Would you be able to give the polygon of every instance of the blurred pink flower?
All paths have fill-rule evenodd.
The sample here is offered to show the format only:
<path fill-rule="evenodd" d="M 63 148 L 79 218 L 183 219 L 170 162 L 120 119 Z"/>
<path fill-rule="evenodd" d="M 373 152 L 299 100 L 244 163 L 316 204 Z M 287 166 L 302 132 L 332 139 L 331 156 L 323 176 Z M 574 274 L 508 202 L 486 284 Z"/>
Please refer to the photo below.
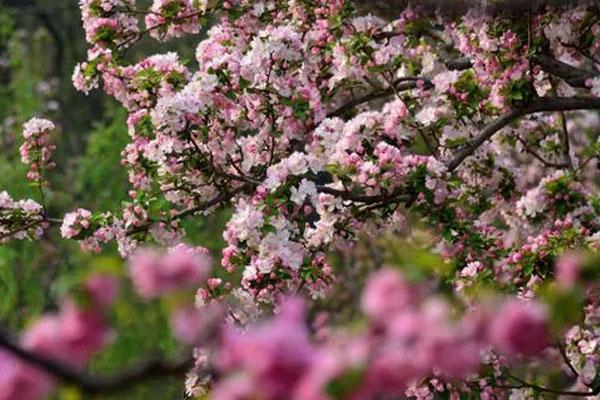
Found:
<path fill-rule="evenodd" d="M 207 250 L 202 248 L 192 248 L 182 244 L 169 250 L 166 254 L 150 249 L 143 249 L 134 254 L 130 260 L 129 269 L 130 275 L 136 289 L 141 296 L 147 299 L 158 297 L 172 292 L 197 286 L 206 278 L 211 268 L 212 260 Z"/>
<path fill-rule="evenodd" d="M 513 299 L 506 302 L 500 309 L 491 322 L 488 328 L 488 334 L 490 342 L 502 353 L 513 356 L 520 354 L 529 357 L 537 355 L 549 345 L 549 331 L 547 311 L 543 305 L 534 301 L 529 302 Z"/>
<path fill-rule="evenodd" d="M 416 296 L 415 292 L 398 272 L 392 269 L 387 268 L 373 274 L 369 279 L 363 293 L 361 304 L 363 312 L 372 318 L 379 320 L 384 320 L 394 314 L 408 306 L 415 300 Z"/>
<path fill-rule="evenodd" d="M 106 308 L 112 305 L 118 295 L 119 289 L 119 282 L 116 277 L 108 274 L 94 274 L 88 278 L 84 285 L 87 292 L 95 304 L 103 308 Z"/>

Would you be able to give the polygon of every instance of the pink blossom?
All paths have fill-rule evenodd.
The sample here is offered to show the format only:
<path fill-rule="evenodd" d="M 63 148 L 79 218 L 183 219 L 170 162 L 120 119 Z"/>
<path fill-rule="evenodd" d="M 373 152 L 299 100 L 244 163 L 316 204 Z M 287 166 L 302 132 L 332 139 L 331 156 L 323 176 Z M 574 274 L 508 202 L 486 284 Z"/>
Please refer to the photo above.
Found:
<path fill-rule="evenodd" d="M 564 289 L 571 289 L 579 281 L 583 261 L 583 257 L 581 255 L 574 253 L 568 253 L 561 256 L 556 263 L 555 270 L 556 280 L 560 287 Z"/>
<path fill-rule="evenodd" d="M 82 208 L 78 208 L 75 212 L 69 213 L 64 216 L 63 221 L 61 227 L 61 233 L 64 238 L 73 238 L 80 234 L 84 230 L 88 229 L 90 226 L 90 220 L 92 215 L 90 211 Z"/>
<path fill-rule="evenodd" d="M 202 311 L 193 307 L 176 309 L 171 318 L 171 325 L 176 338 L 182 342 L 190 345 L 195 343 L 204 328 L 203 319 L 201 313 Z"/>
<path fill-rule="evenodd" d="M 111 333 L 100 314 L 95 310 L 79 310 L 72 302 L 66 302 L 61 309 L 59 314 L 44 316 L 29 329 L 23 337 L 23 344 L 27 348 L 45 355 L 70 364 L 76 367 L 83 367 L 93 354 L 105 346 L 111 338 Z"/>
<path fill-rule="evenodd" d="M 50 161 L 51 155 L 57 147 L 50 143 L 50 134 L 55 129 L 55 125 L 50 120 L 33 118 L 23 125 L 23 132 L 24 142 L 19 149 L 22 162 L 29 165 L 30 169 L 27 175 L 28 179 L 34 181 L 38 181 L 42 179 L 41 172 L 45 169 L 50 169 L 54 167 L 54 163 Z"/>
<path fill-rule="evenodd" d="M 224 312 L 224 307 L 218 301 L 210 304 L 197 307 L 188 306 L 178 307 L 171 315 L 170 321 L 173 333 L 177 339 L 183 343 L 190 345 L 196 344 L 203 334 L 205 337 L 214 335 L 217 330 L 216 328 L 221 322 Z"/>
<path fill-rule="evenodd" d="M 84 285 L 86 290 L 92 299 L 94 303 L 102 308 L 106 308 L 112 305 L 116 299 L 119 291 L 119 282 L 117 278 L 108 274 L 94 274 L 86 280 Z"/>
<path fill-rule="evenodd" d="M 31 366 L 4 350 L 0 351 L 0 388 L 0 400 L 40 400 L 47 397 L 53 391 L 55 383 L 52 377 Z"/>
<path fill-rule="evenodd" d="M 205 279 L 211 268 L 212 260 L 207 250 L 202 248 L 192 248 L 181 244 L 164 253 L 149 249 L 140 250 L 131 257 L 129 265 L 130 276 L 139 294 L 146 299 L 162 296 L 175 291 L 194 287 L 198 285 Z"/>
<path fill-rule="evenodd" d="M 257 327 L 244 334 L 230 330 L 225 333 L 223 350 L 217 362 L 223 372 L 243 371 L 244 375 L 252 384 L 248 389 L 258 397 L 273 400 L 285 398 L 291 393 L 312 364 L 314 357 L 314 350 L 308 341 L 307 330 L 304 320 L 304 305 L 297 301 L 290 301 L 284 306 L 276 319 L 262 326 Z M 236 382 L 226 381 L 222 384 L 228 388 Z M 222 386 L 218 386 L 217 393 L 225 390 Z"/>
<path fill-rule="evenodd" d="M 491 343 L 500 351 L 508 355 L 516 355 L 520 354 L 531 357 L 537 355 L 549 345 L 549 331 L 547 311 L 540 303 L 534 302 L 527 302 L 520 300 L 511 300 L 503 304 L 490 324 L 488 333 Z"/>
<path fill-rule="evenodd" d="M 361 302 L 361 306 L 364 312 L 371 317 L 377 320 L 385 321 L 389 316 L 406 308 L 411 306 L 416 298 L 415 292 L 398 272 L 389 268 L 379 271 L 370 277 L 365 288 Z"/>

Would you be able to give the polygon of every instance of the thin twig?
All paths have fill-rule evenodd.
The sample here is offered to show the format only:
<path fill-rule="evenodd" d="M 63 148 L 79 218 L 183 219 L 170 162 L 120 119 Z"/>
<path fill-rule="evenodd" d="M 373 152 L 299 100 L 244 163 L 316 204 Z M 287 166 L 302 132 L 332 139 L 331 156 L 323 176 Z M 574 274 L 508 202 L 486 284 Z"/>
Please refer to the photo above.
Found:
<path fill-rule="evenodd" d="M 594 396 L 600 393 L 600 388 L 589 391 L 573 391 L 556 389 L 544 387 L 533 383 L 527 382 L 515 376 L 509 374 L 508 376 L 512 379 L 518 382 L 521 386 L 521 388 L 530 388 L 535 390 L 541 392 L 556 394 L 560 395 L 577 396 L 585 397 L 590 396 Z"/>
<path fill-rule="evenodd" d="M 575 377 L 579 377 L 579 373 L 578 372 L 573 365 L 567 355 L 564 346 L 560 342 L 557 346 L 558 350 L 559 348 L 560 353 L 569 369 L 571 370 Z"/>
<path fill-rule="evenodd" d="M 517 140 L 524 146 L 525 151 L 537 159 L 545 166 L 554 168 L 561 169 L 568 167 L 568 165 L 563 163 L 556 163 L 549 161 L 545 159 L 537 152 L 533 149 L 529 147 L 527 143 L 519 136 L 517 136 Z"/>
<path fill-rule="evenodd" d="M 10 231 L 0 235 L 0 241 L 11 237 L 17 234 L 18 233 L 22 232 L 39 225 L 45 222 L 45 220 L 41 219 L 42 220 L 37 220 L 31 221 L 28 223 L 22 226 L 16 228 Z"/>

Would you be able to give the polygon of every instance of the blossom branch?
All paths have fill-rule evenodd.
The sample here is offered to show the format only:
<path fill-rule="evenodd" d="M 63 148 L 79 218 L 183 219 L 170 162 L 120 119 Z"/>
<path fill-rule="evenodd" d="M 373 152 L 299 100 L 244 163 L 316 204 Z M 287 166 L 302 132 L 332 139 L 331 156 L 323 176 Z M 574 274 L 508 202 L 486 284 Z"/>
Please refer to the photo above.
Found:
<path fill-rule="evenodd" d="M 153 378 L 158 378 L 185 373 L 193 364 L 193 357 L 190 355 L 174 361 L 167 361 L 160 359 L 150 359 L 113 376 L 96 376 L 81 372 L 63 363 L 55 361 L 24 348 L 4 332 L 0 332 L 0 347 L 22 360 L 65 382 L 76 386 L 86 393 L 114 393 L 130 389 L 132 385 L 138 384 Z"/>
<path fill-rule="evenodd" d="M 22 226 L 16 228 L 10 231 L 0 235 L 0 241 L 7 239 L 20 232 L 26 231 L 31 228 L 35 227 L 45 222 L 44 220 L 34 220 Z"/>
<path fill-rule="evenodd" d="M 169 25 L 169 24 L 182 22 L 186 20 L 195 18 L 204 14 L 204 11 L 199 11 L 188 14 L 176 17 L 171 18 L 163 22 L 149 27 L 141 31 L 133 33 L 124 42 L 119 45 L 119 48 L 127 47 L 133 43 L 140 40 L 146 34 Z"/>
<path fill-rule="evenodd" d="M 572 66 L 548 56 L 544 55 L 536 55 L 533 61 L 539 65 L 546 72 L 562 79 L 571 86 L 586 88 L 586 81 L 600 75 L 600 73 L 596 71 L 587 70 L 575 67 Z"/>
<path fill-rule="evenodd" d="M 464 160 L 475 152 L 479 147 L 496 133 L 518 119 L 526 115 L 541 112 L 566 111 L 600 109 L 600 98 L 575 97 L 571 98 L 561 97 L 554 98 L 536 98 L 530 104 L 523 108 L 513 110 L 504 116 L 495 120 L 483 129 L 480 134 L 470 141 L 447 165 L 449 171 L 454 171 Z"/>
<path fill-rule="evenodd" d="M 564 347 L 562 343 L 559 343 L 557 346 L 561 355 L 569 369 L 574 375 L 575 377 L 579 377 L 579 373 L 578 372 L 575 368 L 567 355 Z"/>
<path fill-rule="evenodd" d="M 212 199 L 193 207 L 181 211 L 173 216 L 170 220 L 176 220 L 181 219 L 199 212 L 205 211 L 230 199 L 237 194 L 250 188 L 250 185 L 244 185 L 231 191 L 220 194 Z M 149 222 L 133 228 L 127 232 L 129 235 L 146 231 L 153 223 L 162 222 L 169 222 L 167 221 L 149 221 Z"/>
<path fill-rule="evenodd" d="M 527 382 L 513 375 L 509 374 L 508 377 L 516 381 L 520 385 L 512 388 L 530 388 L 536 391 L 555 394 L 559 395 L 574 396 L 586 397 L 590 396 L 594 396 L 600 394 L 600 387 L 593 389 L 589 391 L 573 391 L 556 389 L 544 387 L 533 383 Z"/>
<path fill-rule="evenodd" d="M 433 86 L 432 84 L 427 78 L 417 77 L 405 77 L 397 80 L 391 85 L 389 87 L 373 91 L 363 96 L 354 99 L 344 104 L 328 114 L 328 117 L 338 117 L 343 115 L 353 108 L 359 105 L 382 98 L 393 95 L 397 91 L 403 91 L 417 88 L 421 81 L 425 88 Z"/>
<path fill-rule="evenodd" d="M 328 194 L 339 197 L 344 200 L 354 201 L 356 202 L 368 204 L 374 204 L 393 199 L 397 201 L 408 201 L 414 196 L 407 194 L 403 194 L 396 192 L 390 194 L 372 195 L 363 195 L 349 191 L 336 189 L 323 185 L 317 185 L 315 185 L 317 192 Z M 249 177 L 229 174 L 223 174 L 223 175 L 236 180 L 243 181 L 252 187 L 259 186 L 263 182 Z"/>
<path fill-rule="evenodd" d="M 569 133 L 567 125 L 567 120 L 565 112 L 561 110 L 560 115 L 561 125 L 560 138 L 562 146 L 562 150 L 564 162 L 570 170 L 574 169 L 572 160 L 570 154 L 570 144 Z"/>
<path fill-rule="evenodd" d="M 568 167 L 568 164 L 564 163 L 556 163 L 549 161 L 545 159 L 536 151 L 530 147 L 524 139 L 517 135 L 517 139 L 524 147 L 525 151 L 531 155 L 539 161 L 545 166 L 560 169 Z"/>

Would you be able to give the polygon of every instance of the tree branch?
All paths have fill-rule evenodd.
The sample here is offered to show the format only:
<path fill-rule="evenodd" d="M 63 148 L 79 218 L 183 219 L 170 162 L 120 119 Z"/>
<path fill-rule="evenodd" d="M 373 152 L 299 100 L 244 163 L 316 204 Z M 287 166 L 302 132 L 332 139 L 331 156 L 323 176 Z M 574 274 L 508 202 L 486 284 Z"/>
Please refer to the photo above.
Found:
<path fill-rule="evenodd" d="M 560 138 L 562 146 L 562 151 L 564 162 L 572 172 L 574 170 L 573 163 L 570 154 L 570 142 L 566 116 L 564 111 L 561 111 L 560 114 L 562 128 L 560 134 Z"/>
<path fill-rule="evenodd" d="M 0 347 L 27 363 L 65 382 L 76 386 L 86 393 L 114 393 L 128 389 L 133 385 L 155 378 L 181 374 L 188 370 L 193 364 L 193 357 L 190 355 L 176 361 L 167 361 L 160 359 L 151 359 L 113 376 L 100 377 L 81 372 L 61 362 L 55 361 L 25 349 L 3 332 L 0 332 Z"/>
<path fill-rule="evenodd" d="M 575 67 L 545 55 L 538 55 L 532 60 L 537 64 L 546 72 L 562 79 L 572 87 L 587 87 L 585 82 L 590 79 L 600 75 L 600 72 L 587 70 Z"/>
<path fill-rule="evenodd" d="M 461 150 L 454 157 L 448 164 L 447 167 L 450 172 L 456 169 L 464 160 L 466 158 L 474 153 L 482 144 L 493 136 L 497 132 L 517 119 L 526 114 L 521 110 L 515 110 L 502 117 L 497 119 L 483 129 L 481 133 L 473 139 Z"/>
<path fill-rule="evenodd" d="M 558 97 L 554 98 L 536 98 L 528 105 L 523 108 L 515 109 L 504 116 L 495 120 L 483 129 L 481 133 L 473 139 L 461 150 L 450 161 L 447 165 L 449 171 L 455 170 L 464 160 L 475 152 L 483 143 L 489 139 L 496 133 L 519 118 L 529 114 L 540 112 L 565 111 L 600 109 L 600 98 L 578 97 L 573 97 L 569 98 L 563 97 Z"/>
<path fill-rule="evenodd" d="M 6 332 L 0 330 L 0 347 L 21 360 L 65 382 L 76 386 L 86 393 L 100 393 L 107 394 L 121 392 L 129 389 L 134 385 L 147 381 L 151 379 L 183 374 L 194 366 L 194 356 L 191 352 L 178 359 L 168 361 L 160 358 L 151 358 L 119 373 L 114 375 L 104 376 L 93 375 L 73 368 L 69 365 L 48 358 L 24 348 Z M 210 318 L 201 334 L 195 342 L 195 346 L 209 345 L 216 336 L 221 328 L 221 314 L 216 314 Z"/>
<path fill-rule="evenodd" d="M 251 186 L 247 184 L 239 187 L 229 192 L 220 194 L 212 199 L 193 207 L 181 211 L 174 215 L 170 220 L 176 220 L 181 219 L 199 212 L 205 211 L 226 201 L 237 194 L 250 188 Z M 170 221 L 160 221 L 152 220 L 154 221 L 149 221 L 139 226 L 131 228 L 127 233 L 129 235 L 146 231 L 152 224 L 163 222 L 165 223 Z"/>
<path fill-rule="evenodd" d="M 586 81 L 589 79 L 600 76 L 600 72 L 575 67 L 546 55 L 541 54 L 536 56 L 531 60 L 541 67 L 546 72 L 562 79 L 572 87 L 587 88 Z M 448 69 L 453 70 L 464 70 L 472 67 L 472 60 L 466 57 L 455 59 L 451 59 L 444 62 Z"/>
<path fill-rule="evenodd" d="M 544 166 L 549 167 L 560 169 L 566 168 L 570 165 L 563 163 L 555 163 L 547 160 L 542 157 L 538 152 L 531 148 L 529 146 L 526 141 L 519 136 L 517 136 L 517 140 L 522 144 L 526 152 L 541 162 Z"/>
<path fill-rule="evenodd" d="M 349 101 L 328 114 L 327 117 L 340 117 L 353 108 L 359 105 L 375 100 L 389 96 L 395 93 L 395 91 L 403 91 L 418 88 L 418 81 L 422 81 L 426 87 L 431 87 L 432 85 L 430 81 L 426 78 L 416 77 L 408 77 L 404 78 L 401 78 L 397 80 L 391 85 L 389 87 L 374 91 Z"/>
<path fill-rule="evenodd" d="M 527 382 L 516 376 L 509 374 L 508 377 L 514 380 L 519 383 L 520 387 L 513 387 L 516 388 L 530 388 L 536 391 L 555 394 L 560 395 L 571 396 L 584 397 L 588 397 L 594 396 L 600 394 L 600 388 L 593 389 L 589 391 L 578 391 L 562 390 L 544 387 L 533 383 Z"/>
<path fill-rule="evenodd" d="M 29 229 L 44 223 L 44 220 L 33 220 L 22 226 L 16 228 L 8 232 L 1 234 L 0 235 L 0 241 L 7 239 L 21 232 L 26 231 Z"/>

